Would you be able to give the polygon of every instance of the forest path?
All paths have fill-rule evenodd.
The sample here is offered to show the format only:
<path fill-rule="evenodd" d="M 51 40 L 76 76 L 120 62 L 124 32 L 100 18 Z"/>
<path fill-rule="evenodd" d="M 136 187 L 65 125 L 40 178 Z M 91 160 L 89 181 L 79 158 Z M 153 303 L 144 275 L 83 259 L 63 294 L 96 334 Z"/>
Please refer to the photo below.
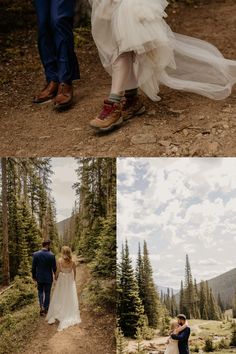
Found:
<path fill-rule="evenodd" d="M 82 322 L 78 325 L 69 328 L 61 332 L 57 332 L 58 323 L 53 325 L 49 325 L 45 322 L 45 318 L 39 318 L 38 328 L 32 340 L 22 352 L 22 354 L 72 354 L 108 354 L 115 353 L 114 346 L 114 331 L 111 316 L 95 316 L 85 305 L 84 307 L 83 300 L 80 309 Z M 77 286 L 79 299 L 90 278 L 89 270 L 87 264 L 79 264 L 77 268 L 76 284 Z"/>
<path fill-rule="evenodd" d="M 82 33 L 83 39 L 80 43 L 78 53 L 81 69 L 81 79 L 75 90 L 75 103 L 71 110 L 60 113 L 53 111 L 50 103 L 39 106 L 31 105 L 31 97 L 43 85 L 43 77 L 37 50 L 35 29 L 23 32 L 14 32 L 7 34 L 13 47 L 2 53 L 2 58 L 0 62 L 0 76 L 3 89 L 0 93 L 0 123 L 1 127 L 0 144 L 0 155 L 29 156 L 41 155 L 62 156 L 184 156 L 206 155 L 211 156 L 229 156 L 236 155 L 236 142 L 235 138 L 236 130 L 236 93 L 235 89 L 230 98 L 222 101 L 214 101 L 193 94 L 176 91 L 162 87 L 160 93 L 162 100 L 158 103 L 152 103 L 145 97 L 147 112 L 141 117 L 131 120 L 122 128 L 107 135 L 97 135 L 90 128 L 88 123 L 100 109 L 104 98 L 109 93 L 110 79 L 101 66 L 95 46 L 89 33 Z M 208 1 L 197 1 L 195 6 L 174 5 L 168 9 L 169 16 L 167 20 L 173 31 L 185 34 L 206 40 L 217 46 L 227 58 L 236 59 L 236 24 L 235 20 L 236 4 L 235 0 L 210 0 Z"/>

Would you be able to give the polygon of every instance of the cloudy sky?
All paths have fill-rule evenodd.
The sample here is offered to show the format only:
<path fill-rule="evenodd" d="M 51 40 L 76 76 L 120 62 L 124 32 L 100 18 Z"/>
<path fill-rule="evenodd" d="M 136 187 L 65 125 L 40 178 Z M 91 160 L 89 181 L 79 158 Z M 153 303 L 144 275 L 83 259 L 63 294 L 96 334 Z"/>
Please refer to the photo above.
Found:
<path fill-rule="evenodd" d="M 77 178 L 75 170 L 77 169 L 77 161 L 73 158 L 52 158 L 51 160 L 54 173 L 52 176 L 52 182 L 51 187 L 52 191 L 52 195 L 54 198 L 56 203 L 57 217 L 57 221 L 60 221 L 70 216 L 75 200 L 75 192 L 73 188 L 72 190 L 72 185 L 76 182 Z"/>
<path fill-rule="evenodd" d="M 184 275 L 185 254 L 189 254 L 193 275 L 198 281 L 212 278 L 235 267 L 236 263 L 235 255 L 236 245 L 236 159 L 226 158 L 169 158 L 165 159 L 151 158 L 127 158 L 118 160 L 118 242 L 119 248 L 126 237 L 129 241 L 131 257 L 135 259 L 139 242 L 147 241 L 154 272 L 155 281 L 157 285 L 178 288 Z"/>

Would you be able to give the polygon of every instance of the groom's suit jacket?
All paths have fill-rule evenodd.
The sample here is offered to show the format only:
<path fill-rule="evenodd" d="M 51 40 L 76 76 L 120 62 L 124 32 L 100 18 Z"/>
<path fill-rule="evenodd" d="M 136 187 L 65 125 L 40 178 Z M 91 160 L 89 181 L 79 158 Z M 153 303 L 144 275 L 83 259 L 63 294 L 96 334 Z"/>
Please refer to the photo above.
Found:
<path fill-rule="evenodd" d="M 179 341 L 178 342 L 179 354 L 189 354 L 189 347 L 188 342 L 190 334 L 191 331 L 189 327 L 188 327 L 185 329 L 177 335 L 173 334 L 170 336 L 174 339 Z"/>
<path fill-rule="evenodd" d="M 53 273 L 55 273 L 57 268 L 56 263 L 55 255 L 52 252 L 45 249 L 41 249 L 43 250 L 38 251 L 33 254 L 32 269 L 32 275 L 33 279 L 37 281 L 39 283 L 52 283 L 53 281 Z"/>

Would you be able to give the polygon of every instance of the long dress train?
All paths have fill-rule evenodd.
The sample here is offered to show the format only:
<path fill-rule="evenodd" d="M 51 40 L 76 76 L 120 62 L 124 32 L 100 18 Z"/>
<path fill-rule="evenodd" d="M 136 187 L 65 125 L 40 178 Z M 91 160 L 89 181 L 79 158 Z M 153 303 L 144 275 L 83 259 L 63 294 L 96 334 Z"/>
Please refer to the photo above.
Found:
<path fill-rule="evenodd" d="M 173 340 L 170 336 L 169 340 L 169 344 L 168 342 L 165 352 L 165 354 L 179 354 L 178 343 L 178 341 L 177 340 Z"/>
<path fill-rule="evenodd" d="M 225 59 L 218 49 L 206 41 L 172 32 L 164 19 L 166 16 L 165 9 L 169 3 L 165 0 L 90 0 L 92 7 L 92 32 L 103 65 L 107 72 L 112 75 L 112 65 L 121 54 L 133 51 L 133 67 L 138 85 L 152 100 L 159 100 L 158 94 L 160 83 L 175 89 L 193 92 L 217 100 L 223 99 L 230 95 L 233 86 L 236 82 L 236 60 Z"/>
<path fill-rule="evenodd" d="M 70 326 L 81 323 L 79 308 L 77 292 L 74 277 L 74 272 L 72 268 L 62 268 L 60 265 L 60 271 L 58 277 L 52 296 L 48 312 L 46 319 L 50 325 L 57 320 L 60 322 L 58 327 L 58 331 L 65 329 Z"/>

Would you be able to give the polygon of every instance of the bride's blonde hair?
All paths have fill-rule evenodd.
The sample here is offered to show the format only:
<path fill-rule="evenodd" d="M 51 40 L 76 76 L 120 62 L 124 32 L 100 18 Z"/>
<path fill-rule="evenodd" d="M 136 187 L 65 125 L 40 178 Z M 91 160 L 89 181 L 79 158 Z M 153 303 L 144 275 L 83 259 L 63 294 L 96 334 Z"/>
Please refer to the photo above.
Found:
<path fill-rule="evenodd" d="M 68 263 L 70 263 L 72 260 L 72 253 L 71 248 L 67 246 L 63 246 L 61 250 L 61 253 L 63 260 L 67 262 Z"/>
<path fill-rule="evenodd" d="M 178 322 L 176 321 L 171 321 L 170 326 L 171 332 L 173 332 L 178 326 Z"/>

